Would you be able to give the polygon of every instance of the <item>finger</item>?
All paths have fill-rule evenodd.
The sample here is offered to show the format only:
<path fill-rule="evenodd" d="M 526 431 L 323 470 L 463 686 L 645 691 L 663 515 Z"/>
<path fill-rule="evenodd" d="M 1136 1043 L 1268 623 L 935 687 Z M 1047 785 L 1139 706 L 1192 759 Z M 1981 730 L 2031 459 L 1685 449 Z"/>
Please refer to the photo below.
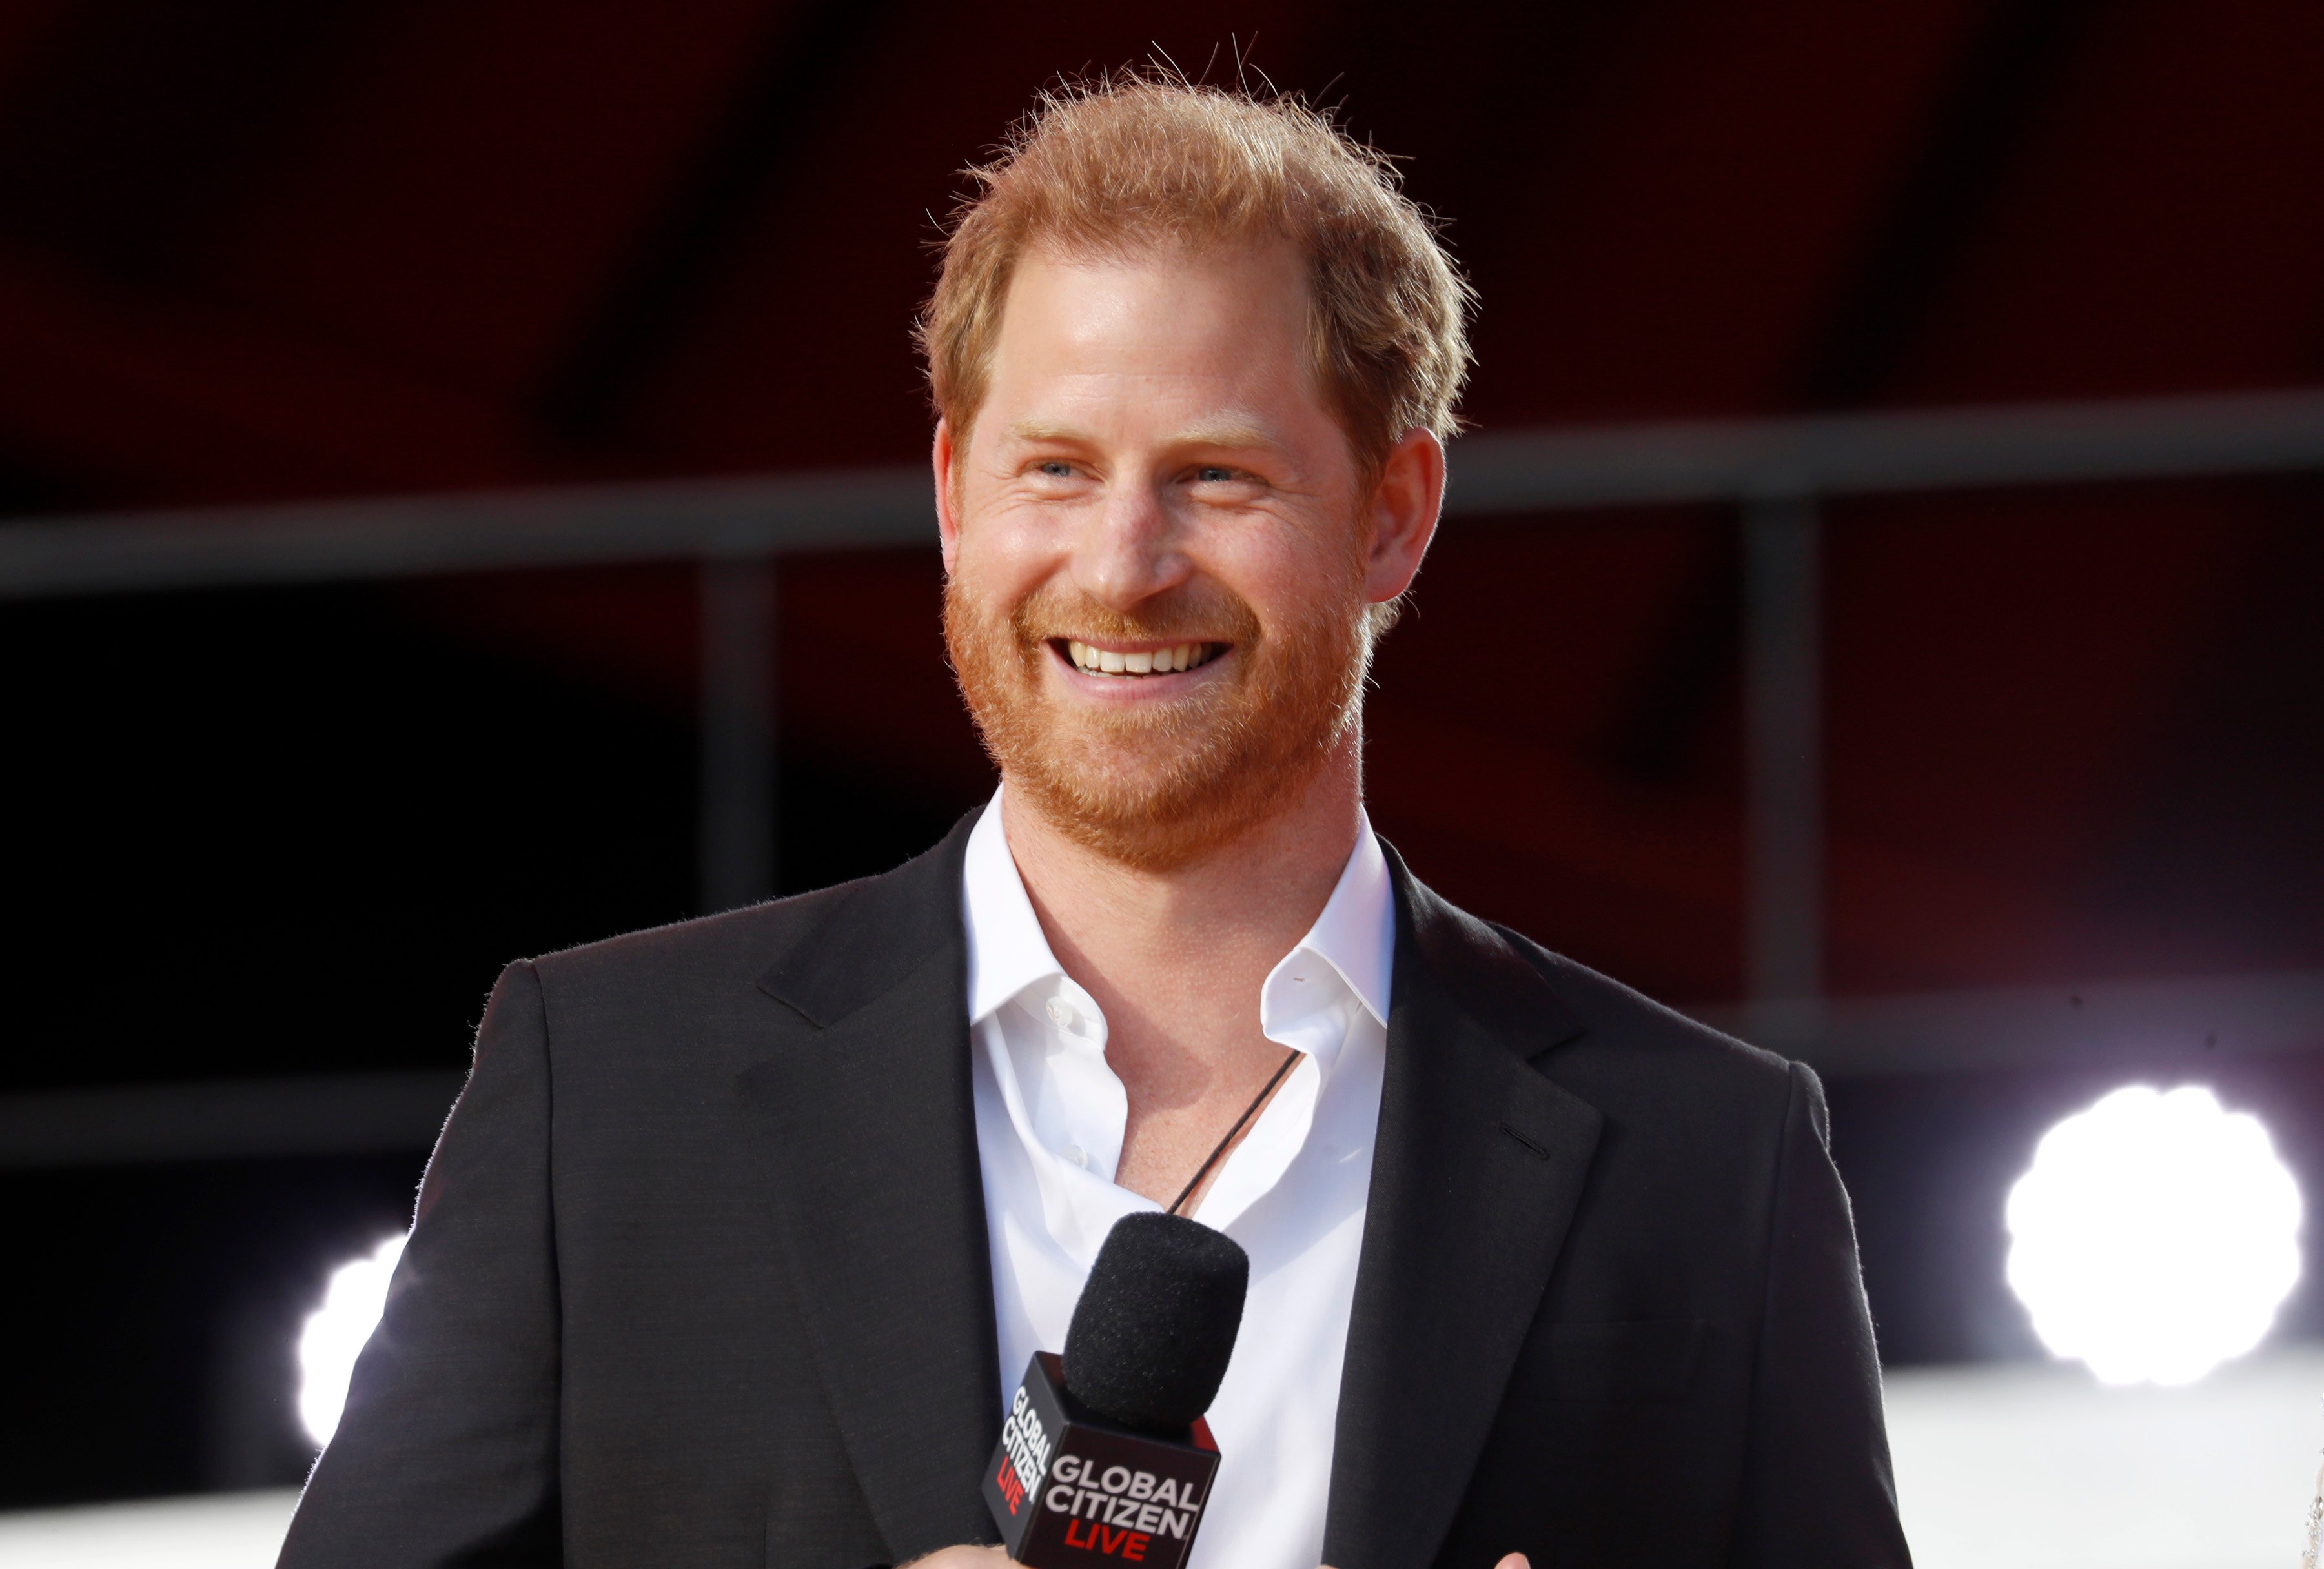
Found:
<path fill-rule="evenodd" d="M 1494 1569 L 1529 1569 L 1529 1561 L 1523 1554 L 1510 1554 L 1499 1561 Z"/>

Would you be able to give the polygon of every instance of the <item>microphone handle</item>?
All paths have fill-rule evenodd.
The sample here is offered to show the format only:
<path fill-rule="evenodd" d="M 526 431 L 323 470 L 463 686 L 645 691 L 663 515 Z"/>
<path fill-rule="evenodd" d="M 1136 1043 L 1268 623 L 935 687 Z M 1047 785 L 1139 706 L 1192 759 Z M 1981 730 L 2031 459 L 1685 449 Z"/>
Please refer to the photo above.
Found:
<path fill-rule="evenodd" d="M 1182 1440 L 1142 1433 L 1106 1421 L 1074 1399 L 1064 1387 L 1062 1360 L 1053 1353 L 1038 1353 L 1027 1370 L 981 1488 L 1012 1559 L 1038 1569 L 1088 1569 L 1134 1564 L 1143 1569 L 1181 1569 L 1193 1545 L 1221 1458 L 1205 1423 L 1198 1419 Z"/>

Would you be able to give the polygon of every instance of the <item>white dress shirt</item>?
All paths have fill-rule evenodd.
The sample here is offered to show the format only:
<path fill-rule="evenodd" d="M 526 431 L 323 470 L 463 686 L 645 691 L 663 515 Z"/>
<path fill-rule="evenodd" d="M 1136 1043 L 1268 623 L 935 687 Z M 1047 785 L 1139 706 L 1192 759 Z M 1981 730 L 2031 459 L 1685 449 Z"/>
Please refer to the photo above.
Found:
<path fill-rule="evenodd" d="M 1303 1055 L 1192 1214 L 1240 1243 L 1251 1259 L 1249 1297 L 1233 1357 L 1208 1418 L 1222 1458 L 1191 1562 L 1194 1569 L 1316 1569 L 1321 1558 L 1341 1374 L 1367 1201 L 1382 1083 L 1395 929 L 1388 867 L 1367 818 L 1335 888 L 1308 934 L 1268 973 L 1259 1003 L 1263 1033 Z M 1104 1058 L 1108 1025 L 1093 997 L 1064 973 L 1048 947 L 1007 844 L 999 793 L 971 831 L 963 881 L 976 1124 L 989 1231 L 1003 1402 L 1014 1394 L 1035 1350 L 1061 1351 L 1073 1309 L 1104 1236 L 1121 1216 L 1163 1207 L 1114 1183 L 1128 1115 L 1126 1090 Z"/>

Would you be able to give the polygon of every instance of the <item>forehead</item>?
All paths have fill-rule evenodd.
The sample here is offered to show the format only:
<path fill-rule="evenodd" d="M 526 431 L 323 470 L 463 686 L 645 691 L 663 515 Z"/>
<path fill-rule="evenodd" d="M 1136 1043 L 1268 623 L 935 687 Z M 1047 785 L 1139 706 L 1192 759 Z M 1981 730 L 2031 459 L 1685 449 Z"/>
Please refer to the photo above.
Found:
<path fill-rule="evenodd" d="M 1026 405 L 1125 396 L 1213 404 L 1313 400 L 1309 338 L 1309 289 L 1305 264 L 1293 245 L 1282 243 L 1188 254 L 1161 250 L 1101 257 L 1071 256 L 1037 247 L 1015 269 L 994 349 L 989 399 L 1016 414 Z"/>

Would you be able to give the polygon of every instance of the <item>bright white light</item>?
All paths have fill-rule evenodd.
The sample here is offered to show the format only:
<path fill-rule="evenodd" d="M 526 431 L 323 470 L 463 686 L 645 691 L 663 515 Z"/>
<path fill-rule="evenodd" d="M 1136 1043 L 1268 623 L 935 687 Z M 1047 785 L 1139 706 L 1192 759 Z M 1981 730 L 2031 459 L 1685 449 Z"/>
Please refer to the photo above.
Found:
<path fill-rule="evenodd" d="M 321 1306 L 307 1317 L 298 1346 L 301 1380 L 298 1400 L 299 1415 L 308 1434 L 317 1445 L 327 1444 L 341 1417 L 355 1362 L 382 1317 L 389 1282 L 407 1239 L 401 1234 L 383 1241 L 372 1254 L 340 1266 L 331 1274 Z"/>
<path fill-rule="evenodd" d="M 2225 1111 L 2209 1089 L 2190 1086 L 2163 1094 L 2144 1086 L 2119 1089 L 2051 1129 L 2007 1199 L 2008 1282 L 2030 1312 L 2038 1335 L 2055 1355 L 2081 1359 L 2105 1384 L 2188 1384 L 2257 1344 L 2300 1275 L 2301 1194 L 2255 1116 Z"/>

